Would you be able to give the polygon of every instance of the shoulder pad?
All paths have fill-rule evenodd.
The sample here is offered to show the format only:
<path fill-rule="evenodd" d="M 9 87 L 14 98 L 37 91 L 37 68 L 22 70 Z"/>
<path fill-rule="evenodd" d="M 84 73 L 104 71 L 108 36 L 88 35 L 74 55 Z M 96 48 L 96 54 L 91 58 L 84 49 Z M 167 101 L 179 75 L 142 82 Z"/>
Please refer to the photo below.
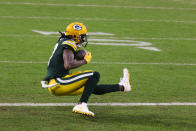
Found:
<path fill-rule="evenodd" d="M 74 51 L 77 51 L 77 47 L 75 42 L 70 40 L 67 40 L 63 42 L 62 43 L 63 46 L 68 45 L 73 48 Z"/>

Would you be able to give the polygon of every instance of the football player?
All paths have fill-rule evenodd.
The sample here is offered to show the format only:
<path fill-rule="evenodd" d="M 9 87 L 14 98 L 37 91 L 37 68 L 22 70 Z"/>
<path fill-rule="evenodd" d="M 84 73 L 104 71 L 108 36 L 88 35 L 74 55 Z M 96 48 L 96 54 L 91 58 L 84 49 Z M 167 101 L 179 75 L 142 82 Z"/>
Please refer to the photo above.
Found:
<path fill-rule="evenodd" d="M 43 88 L 48 88 L 51 94 L 57 96 L 61 96 L 66 95 L 70 96 L 82 94 L 79 103 L 74 107 L 72 111 L 76 113 L 83 114 L 90 116 L 94 116 L 93 112 L 89 111 L 87 104 L 89 98 L 92 93 L 97 95 L 101 95 L 106 93 L 120 91 L 129 92 L 131 91 L 131 87 L 129 79 L 130 78 L 128 70 L 125 68 L 123 71 L 123 76 L 118 84 L 98 85 L 100 74 L 96 71 L 87 70 L 83 71 L 80 71 L 72 73 L 68 72 L 72 69 L 77 68 L 83 65 L 90 63 L 92 57 L 90 52 L 86 53 L 83 60 L 78 60 L 74 58 L 79 47 L 88 45 L 87 36 L 87 30 L 86 26 L 81 23 L 77 22 L 73 22 L 66 27 L 65 33 L 60 32 L 61 36 L 57 42 L 55 46 L 51 56 L 48 62 L 47 75 L 41 83 Z"/>

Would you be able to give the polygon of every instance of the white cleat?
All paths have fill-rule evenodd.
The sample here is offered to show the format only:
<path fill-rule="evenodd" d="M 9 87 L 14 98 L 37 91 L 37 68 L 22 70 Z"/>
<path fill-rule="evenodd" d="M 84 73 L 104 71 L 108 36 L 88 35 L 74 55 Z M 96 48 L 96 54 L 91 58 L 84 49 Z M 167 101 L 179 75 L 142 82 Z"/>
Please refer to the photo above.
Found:
<path fill-rule="evenodd" d="M 77 105 L 73 108 L 72 112 L 85 115 L 94 117 L 94 113 L 90 111 L 89 110 L 86 103 L 83 102 L 83 103 Z"/>
<path fill-rule="evenodd" d="M 120 78 L 119 86 L 120 85 L 124 87 L 124 92 L 130 92 L 132 89 L 129 79 L 130 79 L 130 75 L 127 68 L 124 68 L 123 71 L 123 78 Z"/>

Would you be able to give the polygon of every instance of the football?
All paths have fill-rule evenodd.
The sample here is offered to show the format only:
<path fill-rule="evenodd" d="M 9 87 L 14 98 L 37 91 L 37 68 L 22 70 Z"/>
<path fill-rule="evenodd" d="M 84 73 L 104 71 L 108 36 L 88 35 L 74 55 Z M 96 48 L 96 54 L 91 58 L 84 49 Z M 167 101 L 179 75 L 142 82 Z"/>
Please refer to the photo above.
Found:
<path fill-rule="evenodd" d="M 79 49 L 76 53 L 75 58 L 78 60 L 83 60 L 85 55 L 87 52 L 86 50 L 81 49 L 80 51 Z"/>

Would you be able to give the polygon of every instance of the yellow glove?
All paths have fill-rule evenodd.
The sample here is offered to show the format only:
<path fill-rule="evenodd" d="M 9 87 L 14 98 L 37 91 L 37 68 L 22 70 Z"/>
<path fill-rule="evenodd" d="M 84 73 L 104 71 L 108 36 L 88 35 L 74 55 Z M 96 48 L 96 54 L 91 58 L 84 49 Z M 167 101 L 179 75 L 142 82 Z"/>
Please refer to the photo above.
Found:
<path fill-rule="evenodd" d="M 91 57 L 91 52 L 87 52 L 84 57 L 84 60 L 86 60 L 87 64 L 91 61 L 92 55 Z"/>

